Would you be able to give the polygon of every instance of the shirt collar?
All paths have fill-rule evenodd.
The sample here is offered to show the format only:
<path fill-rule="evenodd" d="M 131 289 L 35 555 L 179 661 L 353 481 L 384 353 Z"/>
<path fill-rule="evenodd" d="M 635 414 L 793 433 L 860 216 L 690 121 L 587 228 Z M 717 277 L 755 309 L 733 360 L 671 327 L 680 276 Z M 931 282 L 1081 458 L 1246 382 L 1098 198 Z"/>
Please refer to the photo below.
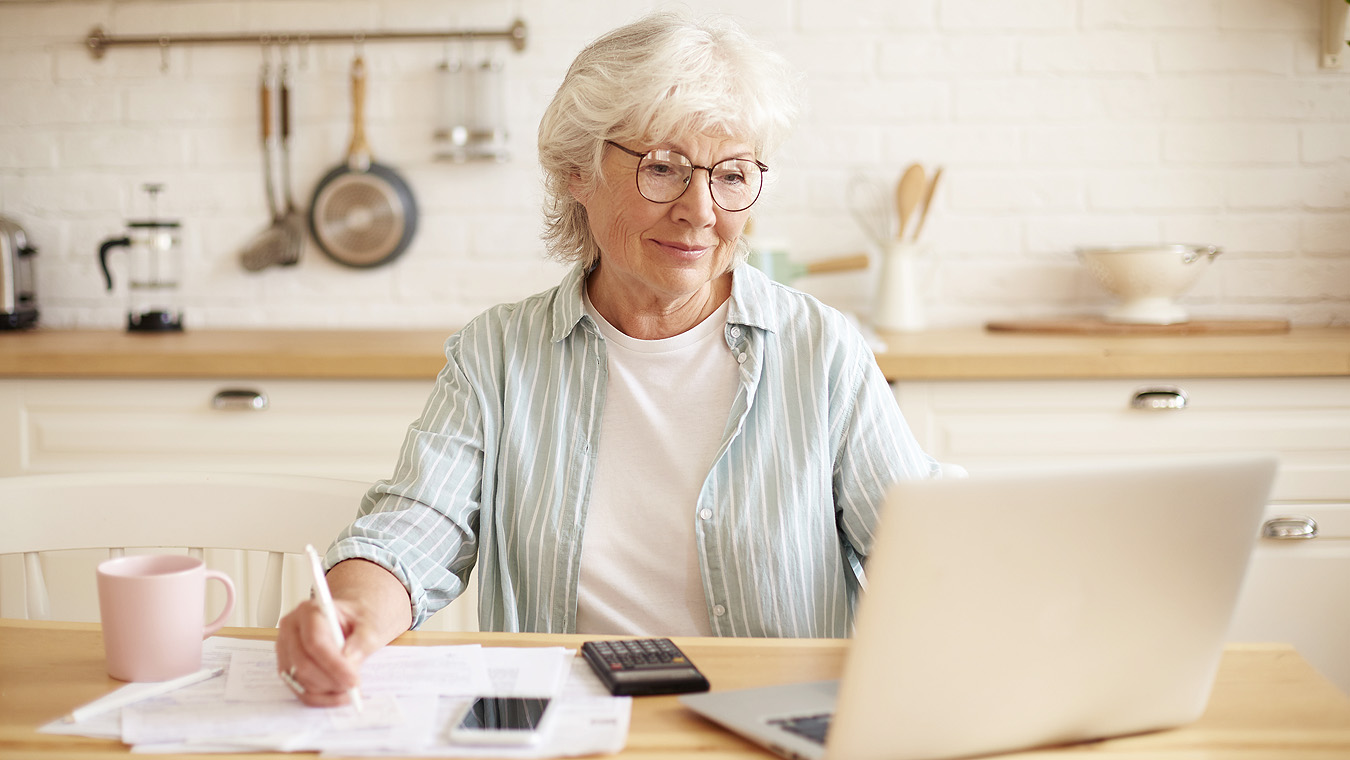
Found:
<path fill-rule="evenodd" d="M 741 262 L 733 271 L 733 279 L 730 310 L 728 316 L 728 323 L 754 327 L 775 332 L 779 319 L 777 305 L 772 289 L 778 286 L 759 269 L 745 262 Z"/>
<path fill-rule="evenodd" d="M 576 264 L 565 276 L 556 290 L 553 305 L 551 311 L 552 319 L 551 342 L 557 342 L 569 336 L 584 315 L 582 296 L 582 290 L 589 268 L 582 264 Z"/>
<path fill-rule="evenodd" d="M 728 323 L 748 326 L 775 331 L 778 317 L 771 291 L 776 285 L 763 272 L 743 261 L 734 269 Z M 571 269 L 558 286 L 552 310 L 552 341 L 556 342 L 570 335 L 584 316 L 582 291 L 589 268 L 579 263 Z"/>

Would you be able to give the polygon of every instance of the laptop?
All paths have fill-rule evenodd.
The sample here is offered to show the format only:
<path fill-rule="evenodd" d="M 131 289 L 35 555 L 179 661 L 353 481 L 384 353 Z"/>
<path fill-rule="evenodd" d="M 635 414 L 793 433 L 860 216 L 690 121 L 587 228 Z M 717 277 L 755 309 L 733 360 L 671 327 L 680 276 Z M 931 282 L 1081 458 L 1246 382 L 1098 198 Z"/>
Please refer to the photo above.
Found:
<path fill-rule="evenodd" d="M 868 589 L 859 606 L 854 636 L 840 680 L 681 696 L 683 705 L 788 759 L 935 760 L 1083 741 L 1175 727 L 1199 718 L 1208 701 L 1228 628 L 1278 463 L 1272 456 L 1231 455 L 1120 461 L 1114 463 L 1042 468 L 900 483 L 891 490 L 866 569 Z"/>

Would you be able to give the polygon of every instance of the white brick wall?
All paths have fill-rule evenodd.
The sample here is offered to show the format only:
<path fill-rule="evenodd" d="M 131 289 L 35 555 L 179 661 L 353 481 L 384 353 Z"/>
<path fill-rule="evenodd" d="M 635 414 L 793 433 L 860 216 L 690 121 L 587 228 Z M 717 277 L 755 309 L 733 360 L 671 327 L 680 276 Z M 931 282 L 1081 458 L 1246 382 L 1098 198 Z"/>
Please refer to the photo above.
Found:
<path fill-rule="evenodd" d="M 184 223 L 184 293 L 190 327 L 456 326 L 494 302 L 519 298 L 555 283 L 562 269 L 541 259 L 533 129 L 571 57 L 588 39 L 658 3 L 624 0 L 49 0 L 0 2 L 0 212 L 23 223 L 41 251 L 37 262 L 43 322 L 52 327 L 120 327 L 125 294 L 106 292 L 96 263 L 98 244 L 145 211 L 140 184 L 165 182 L 163 209 Z M 977 324 L 989 319 L 1095 313 L 1109 302 L 1072 255 L 1076 245 L 1183 241 L 1221 244 L 1227 251 L 1184 300 L 1198 317 L 1282 316 L 1303 324 L 1350 324 L 1350 71 L 1318 68 L 1318 4 L 1309 0 L 877 0 L 686 0 L 697 11 L 732 8 L 752 32 L 771 41 L 808 75 L 809 108 L 781 156 L 757 215 L 758 229 L 804 259 L 863 250 L 869 245 L 847 209 L 846 186 L 858 172 L 893 181 L 910 160 L 947 169 L 927 235 L 941 256 L 927 310 L 935 324 Z M 237 251 L 266 224 L 256 123 L 258 51 L 251 47 L 116 48 L 96 62 L 83 50 L 83 38 L 96 24 L 119 35 L 505 26 L 518 15 L 530 26 L 526 51 L 491 48 L 506 64 L 513 161 L 500 165 L 456 165 L 432 161 L 435 73 L 446 47 L 436 43 L 369 43 L 364 50 L 371 76 L 366 123 L 375 154 L 407 177 L 421 205 L 421 230 L 408 253 L 390 266 L 358 272 L 332 264 L 312 244 L 299 267 L 247 274 L 237 264 Z M 305 206 L 317 180 L 344 155 L 350 135 L 347 77 L 351 45 L 315 45 L 294 56 L 296 194 Z M 795 284 L 845 309 L 867 312 L 875 286 L 876 271 L 805 278 Z"/>

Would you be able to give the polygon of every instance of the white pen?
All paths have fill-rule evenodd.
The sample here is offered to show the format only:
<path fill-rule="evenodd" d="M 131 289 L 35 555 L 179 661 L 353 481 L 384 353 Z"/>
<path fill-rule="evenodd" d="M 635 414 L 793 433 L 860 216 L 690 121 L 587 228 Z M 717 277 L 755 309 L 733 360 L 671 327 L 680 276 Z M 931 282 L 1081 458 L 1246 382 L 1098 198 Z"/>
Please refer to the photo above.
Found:
<path fill-rule="evenodd" d="M 313 576 L 313 584 L 322 611 L 337 644 L 340 650 L 345 640 L 330 591 L 322 567 L 320 558 L 313 545 L 306 545 L 306 551 L 309 557 Z M 363 711 L 363 702 L 358 689 L 354 686 L 348 693 L 352 702 L 358 712 Z"/>
<path fill-rule="evenodd" d="M 67 722 L 80 722 L 95 716 L 130 705 L 149 698 L 163 695 L 222 675 L 226 670 L 222 667 L 202 670 L 178 678 L 156 683 L 143 682 L 131 684 L 102 698 L 74 710 L 63 719 Z"/>

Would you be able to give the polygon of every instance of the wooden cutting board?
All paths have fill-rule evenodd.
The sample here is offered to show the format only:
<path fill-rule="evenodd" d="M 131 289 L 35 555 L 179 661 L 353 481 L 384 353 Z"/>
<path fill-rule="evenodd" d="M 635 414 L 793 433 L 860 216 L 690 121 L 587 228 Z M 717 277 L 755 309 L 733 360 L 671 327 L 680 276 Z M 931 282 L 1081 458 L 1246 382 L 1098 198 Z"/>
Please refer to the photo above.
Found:
<path fill-rule="evenodd" d="M 1164 325 L 1109 322 L 1094 316 L 1034 320 L 1004 320 L 988 322 L 985 328 L 992 332 L 1046 333 L 1061 334 L 1154 335 L 1198 335 L 1283 333 L 1289 331 L 1290 325 L 1287 320 L 1277 319 L 1242 320 L 1191 320 L 1186 322 Z"/>

